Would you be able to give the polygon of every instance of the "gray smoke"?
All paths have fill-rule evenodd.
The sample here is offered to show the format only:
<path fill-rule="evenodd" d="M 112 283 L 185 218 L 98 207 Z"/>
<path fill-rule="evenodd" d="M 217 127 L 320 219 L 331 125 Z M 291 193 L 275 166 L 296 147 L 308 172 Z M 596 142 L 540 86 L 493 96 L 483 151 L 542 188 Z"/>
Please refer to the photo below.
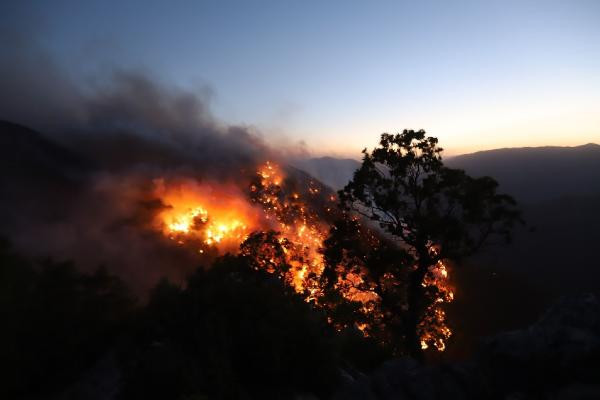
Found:
<path fill-rule="evenodd" d="M 74 260 L 81 268 L 88 269 L 103 265 L 124 277 L 142 293 L 163 275 L 179 280 L 200 263 L 207 262 L 167 243 L 160 233 L 152 230 L 153 215 L 164 205 L 152 195 L 152 181 L 158 177 L 171 179 L 192 178 L 207 184 L 230 182 L 244 188 L 258 164 L 268 159 L 277 161 L 283 150 L 273 150 L 251 127 L 227 125 L 216 120 L 209 111 L 206 96 L 164 84 L 140 71 L 116 69 L 104 76 L 96 77 L 91 84 L 76 84 L 41 48 L 25 37 L 0 31 L 0 119 L 32 128 L 41 134 L 5 123 L 0 130 L 3 162 L 0 182 L 3 188 L 0 203 L 0 235 L 11 241 L 18 250 L 30 256 Z"/>

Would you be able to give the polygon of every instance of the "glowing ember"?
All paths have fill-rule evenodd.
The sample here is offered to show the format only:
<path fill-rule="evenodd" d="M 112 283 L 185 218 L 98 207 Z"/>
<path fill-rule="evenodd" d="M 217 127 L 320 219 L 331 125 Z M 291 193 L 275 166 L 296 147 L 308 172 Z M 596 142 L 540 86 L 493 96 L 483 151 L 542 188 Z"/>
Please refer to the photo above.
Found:
<path fill-rule="evenodd" d="M 168 237 L 180 244 L 186 243 L 190 241 L 199 242 L 205 247 L 220 245 L 216 248 L 221 251 L 227 251 L 237 249 L 242 242 L 246 239 L 251 231 L 255 229 L 260 218 L 259 211 L 245 201 L 244 196 L 238 189 L 224 185 L 219 185 L 217 191 L 213 185 L 203 185 L 190 181 L 185 181 L 168 186 L 163 179 L 155 180 L 155 193 L 161 200 L 165 207 L 157 216 L 157 224 Z M 205 250 L 201 248 L 198 252 L 202 254 Z"/>
<path fill-rule="evenodd" d="M 284 176 L 278 167 L 269 161 L 258 170 L 259 181 L 251 187 L 252 200 L 262 206 L 267 218 L 275 224 L 274 229 L 280 232 L 281 237 L 291 244 L 285 251 L 286 263 L 292 267 L 285 278 L 295 289 L 299 293 L 306 293 L 307 301 L 314 300 L 320 295 L 319 278 L 324 268 L 323 256 L 319 251 L 327 235 L 328 228 L 311 209 L 308 205 L 302 202 L 301 196 L 297 193 L 286 194 L 281 185 L 284 180 Z M 314 189 L 311 184 L 308 192 L 312 194 Z"/>
<path fill-rule="evenodd" d="M 170 216 L 170 222 L 165 221 L 166 225 L 171 232 L 185 233 L 189 233 L 195 223 L 194 221 L 198 219 L 202 222 L 207 222 L 208 218 L 208 212 L 200 206 L 195 208 L 186 210 L 180 213 L 176 213 Z"/>
<path fill-rule="evenodd" d="M 311 181 L 305 190 L 288 190 L 283 183 L 287 180 L 279 167 L 268 161 L 258 169 L 256 177 L 247 193 L 235 186 L 221 183 L 201 184 L 191 180 L 168 184 L 162 179 L 155 180 L 155 194 L 165 207 L 157 214 L 157 224 L 166 236 L 180 245 L 196 246 L 197 254 L 204 254 L 208 248 L 214 248 L 221 253 L 240 250 L 243 255 L 253 256 L 254 266 L 278 275 L 307 301 L 311 301 L 321 307 L 320 300 L 324 293 L 321 277 L 325 267 L 325 261 L 321 249 L 330 229 L 314 208 L 304 202 L 301 192 L 311 199 L 320 200 L 324 189 Z M 418 332 L 423 350 L 432 347 L 442 352 L 452 331 L 446 326 L 445 315 L 440 306 L 453 300 L 453 293 L 448 284 L 448 268 L 440 261 L 430 268 L 422 284 L 433 296 L 432 304 L 426 311 L 418 327 Z M 361 303 L 361 313 L 371 316 L 371 321 L 382 320 L 383 315 L 379 308 L 381 300 L 374 290 L 373 283 L 363 279 L 367 274 L 362 260 L 355 260 L 350 263 L 350 269 L 343 273 L 341 266 L 334 286 L 346 300 Z M 331 212 L 331 204 L 336 201 L 336 196 L 328 195 L 321 203 L 325 214 Z M 358 322 L 354 324 L 365 336 L 369 336 L 372 326 L 365 322 Z M 374 248 L 378 247 L 379 240 L 365 229 L 365 240 Z M 399 286 L 398 279 L 388 274 L 382 277 L 388 286 Z M 432 254 L 438 254 L 434 245 L 430 247 Z M 343 326 L 329 319 L 340 330 Z"/>
<path fill-rule="evenodd" d="M 309 207 L 302 202 L 300 193 L 286 194 L 281 185 L 285 178 L 278 166 L 267 161 L 257 172 L 257 180 L 250 188 L 250 196 L 254 206 L 248 201 L 247 194 L 232 187 L 225 188 L 220 185 L 202 185 L 189 181 L 169 186 L 161 179 L 156 181 L 156 194 L 166 207 L 158 216 L 158 223 L 168 237 L 180 244 L 200 240 L 204 246 L 213 246 L 222 252 L 234 250 L 253 232 L 273 230 L 279 232 L 280 239 L 286 241 L 284 262 L 291 267 L 284 278 L 299 293 L 306 293 L 307 301 L 316 299 L 320 293 L 318 279 L 324 268 L 323 257 L 319 250 L 328 233 L 328 228 Z M 309 194 L 317 194 L 321 189 L 311 181 Z M 198 253 L 202 254 L 205 250 L 201 248 Z"/>
<path fill-rule="evenodd" d="M 443 260 L 439 260 L 435 265 L 431 266 L 423 281 L 422 285 L 433 293 L 433 300 L 419 324 L 418 329 L 418 333 L 420 338 L 421 348 L 425 350 L 432 346 L 439 351 L 444 351 L 446 346 L 446 341 L 451 337 L 452 333 L 446 322 L 446 315 L 441 305 L 452 302 L 454 298 L 454 294 L 449 282 L 448 268 Z M 438 249 L 434 246 L 430 246 L 430 253 L 434 256 L 438 254 Z"/>

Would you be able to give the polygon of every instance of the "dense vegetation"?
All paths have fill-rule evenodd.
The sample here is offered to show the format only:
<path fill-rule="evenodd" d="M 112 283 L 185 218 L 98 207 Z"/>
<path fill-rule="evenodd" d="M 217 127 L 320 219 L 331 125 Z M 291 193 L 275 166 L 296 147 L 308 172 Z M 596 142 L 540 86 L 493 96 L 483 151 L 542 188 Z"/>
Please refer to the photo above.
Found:
<path fill-rule="evenodd" d="M 210 269 L 198 268 L 183 288 L 163 280 L 153 290 L 147 303 L 135 305 L 124 283 L 101 268 L 93 274 L 79 273 L 72 264 L 46 261 L 33 265 L 14 253 L 4 241 L 0 253 L 0 307 L 5 323 L 1 332 L 2 398 L 32 398 L 61 393 L 109 354 L 117 354 L 118 365 L 112 367 L 121 369 L 120 397 L 153 399 L 214 398 L 287 398 L 296 393 L 312 393 L 327 396 L 338 384 L 338 366 L 345 365 L 367 371 L 381 363 L 387 356 L 373 341 L 364 339 L 355 329 L 337 334 L 327 322 L 325 315 L 306 302 L 274 275 L 254 268 L 248 257 L 228 255 L 218 259 Z"/>
<path fill-rule="evenodd" d="M 0 332 L 0 360 L 3 372 L 0 387 L 0 398 L 19 398 L 51 393 L 61 389 L 74 380 L 114 346 L 132 309 L 132 299 L 123 283 L 117 278 L 108 274 L 105 269 L 98 269 L 94 274 L 81 274 L 72 264 L 47 260 L 34 265 L 13 252 L 5 240 L 0 245 L 0 314 L 2 318 L 2 328 Z"/>
<path fill-rule="evenodd" d="M 440 298 L 440 287 L 423 285 L 432 267 L 444 259 L 454 259 L 473 253 L 494 235 L 507 239 L 518 214 L 510 197 L 496 194 L 497 183 L 490 178 L 473 179 L 461 171 L 443 167 L 436 138 L 426 137 L 424 131 L 406 131 L 397 135 L 382 135 L 379 147 L 364 156 L 362 165 L 340 195 L 339 215 L 323 245 L 324 266 L 318 300 L 308 301 L 284 281 L 284 272 L 290 269 L 283 256 L 285 244 L 274 231 L 254 233 L 241 245 L 239 254 L 219 256 L 211 265 L 202 265 L 181 285 L 162 280 L 146 298 L 136 303 L 123 282 L 102 268 L 90 274 L 79 271 L 70 263 L 50 261 L 32 262 L 14 253 L 5 241 L 0 248 L 0 307 L 6 328 L 1 330 L 3 377 L 0 388 L 5 398 L 26 398 L 63 392 L 111 354 L 116 361 L 111 368 L 119 373 L 116 389 L 122 399 L 267 398 L 288 398 L 305 393 L 327 398 L 338 386 L 342 371 L 369 371 L 391 357 L 409 355 L 420 359 L 423 354 L 424 332 L 444 331 L 443 321 L 428 316 Z M 366 228 L 365 219 L 379 225 L 379 232 Z"/>
<path fill-rule="evenodd" d="M 199 269 L 189 280 L 184 290 L 163 280 L 154 290 L 148 305 L 140 313 L 124 352 L 125 382 L 122 394 L 124 398 L 160 399 L 202 395 L 212 398 L 258 398 L 290 396 L 294 393 L 310 392 L 323 394 L 329 392 L 335 383 L 336 368 L 338 353 L 333 334 L 324 317 L 284 287 L 279 279 L 265 272 L 253 270 L 243 257 L 224 256 L 208 270 Z"/>

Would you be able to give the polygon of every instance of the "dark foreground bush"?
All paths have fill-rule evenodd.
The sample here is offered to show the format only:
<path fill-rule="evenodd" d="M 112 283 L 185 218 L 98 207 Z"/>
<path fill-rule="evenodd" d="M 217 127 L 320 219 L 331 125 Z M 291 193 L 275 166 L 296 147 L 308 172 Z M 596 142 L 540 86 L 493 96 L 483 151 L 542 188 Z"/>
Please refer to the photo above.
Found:
<path fill-rule="evenodd" d="M 125 399 L 135 398 L 154 399 L 215 398 L 287 398 L 296 393 L 312 393 L 326 396 L 336 383 L 338 358 L 333 330 L 322 315 L 296 295 L 272 274 L 251 269 L 243 258 L 227 256 L 219 260 L 210 270 L 199 270 L 189 279 L 186 289 L 181 289 L 164 281 L 155 288 L 147 308 L 141 312 L 130 340 L 125 346 L 121 357 L 124 373 L 121 397 Z"/>
<path fill-rule="evenodd" d="M 27 398 L 36 396 L 45 397 L 52 393 L 61 391 L 65 386 L 74 381 L 100 357 L 108 352 L 121 329 L 121 325 L 131 308 L 132 302 L 122 282 L 102 269 L 91 275 L 79 273 L 70 263 L 45 262 L 40 265 L 33 265 L 11 251 L 6 242 L 2 241 L 0 245 L 0 314 L 2 321 L 0 332 L 0 361 L 1 365 L 0 398 L 7 399 Z"/>

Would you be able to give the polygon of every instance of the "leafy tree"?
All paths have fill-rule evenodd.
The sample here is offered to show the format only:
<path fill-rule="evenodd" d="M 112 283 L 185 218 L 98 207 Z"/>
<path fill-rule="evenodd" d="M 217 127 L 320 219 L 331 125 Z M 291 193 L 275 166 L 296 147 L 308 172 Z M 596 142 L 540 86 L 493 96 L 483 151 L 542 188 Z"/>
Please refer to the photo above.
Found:
<path fill-rule="evenodd" d="M 405 298 L 401 299 L 397 295 L 393 304 L 404 303 L 403 327 L 409 354 L 419 358 L 423 356 L 418 331 L 419 325 L 434 297 L 422 284 L 431 266 L 442 260 L 456 260 L 474 253 L 484 245 L 494 243 L 498 239 L 509 240 L 512 226 L 520 220 L 515 201 L 509 196 L 496 193 L 498 183 L 490 177 L 472 178 L 463 171 L 444 166 L 437 138 L 426 136 L 425 131 L 404 130 L 401 134 L 382 134 L 379 144 L 371 153 L 365 149 L 362 164 L 346 187 L 338 193 L 343 210 L 357 213 L 375 223 L 411 257 L 407 262 L 396 262 L 390 271 L 396 279 L 405 274 L 407 280 Z M 381 281 L 375 278 L 373 281 L 383 293 Z"/>
<path fill-rule="evenodd" d="M 400 354 L 406 352 L 405 343 L 399 339 L 406 330 L 402 317 L 404 313 L 404 293 L 402 283 L 405 279 L 407 269 L 402 267 L 410 264 L 410 255 L 396 245 L 364 226 L 358 218 L 343 214 L 332 226 L 329 236 L 324 243 L 325 268 L 321 277 L 323 290 L 325 294 L 321 301 L 331 319 L 338 328 L 347 329 L 357 327 L 384 347 L 382 351 Z"/>

